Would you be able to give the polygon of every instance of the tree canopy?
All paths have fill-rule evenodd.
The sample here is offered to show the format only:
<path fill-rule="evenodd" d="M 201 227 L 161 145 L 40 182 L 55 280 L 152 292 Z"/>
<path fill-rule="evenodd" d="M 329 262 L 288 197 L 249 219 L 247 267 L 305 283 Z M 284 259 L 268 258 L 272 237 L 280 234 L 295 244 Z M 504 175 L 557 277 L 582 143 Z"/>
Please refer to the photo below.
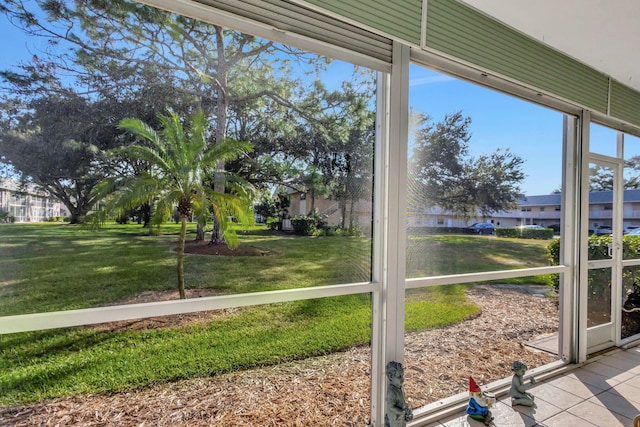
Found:
<path fill-rule="evenodd" d="M 469 155 L 470 130 L 471 118 L 464 117 L 461 111 L 446 115 L 441 122 L 434 122 L 432 118 L 422 113 L 415 114 L 415 140 L 410 157 L 409 185 L 410 209 L 419 209 L 424 206 L 437 206 L 445 210 L 467 218 L 487 215 L 493 212 L 512 209 L 521 195 L 520 184 L 525 177 L 521 169 L 524 160 L 507 149 L 474 157 Z"/>
<path fill-rule="evenodd" d="M 99 0 L 66 1 L 58 0 L 0 0 L 0 11 L 35 40 L 42 40 L 30 60 L 0 72 L 6 101 L 23 107 L 13 110 L 11 125 L 5 127 L 8 133 L 17 133 L 16 122 L 28 123 L 33 103 L 58 98 L 80 98 L 87 106 L 110 105 L 109 113 L 104 115 L 114 139 L 106 145 L 123 144 L 127 138 L 113 126 L 123 117 L 136 117 L 151 125 L 156 119 L 156 111 L 169 108 L 185 117 L 195 110 L 202 111 L 210 124 L 209 145 L 229 137 L 239 140 L 250 140 L 255 148 L 249 158 L 217 166 L 236 172 L 263 189 L 285 186 L 347 197 L 353 193 L 344 182 L 345 177 L 359 177 L 365 182 L 367 173 L 355 171 L 360 150 L 354 138 L 357 134 L 367 135 L 368 152 L 372 154 L 373 112 L 370 104 L 374 93 L 372 72 L 359 69 L 337 90 L 328 90 L 318 79 L 318 74 L 330 61 L 325 58 L 235 31 L 126 0 L 107 2 Z M 0 147 L 0 154 L 25 176 L 37 181 L 32 170 L 19 166 L 37 161 L 27 151 L 39 157 L 56 148 L 41 139 L 43 146 L 36 151 L 22 150 L 17 159 L 13 148 Z M 83 170 L 94 166 L 107 141 L 93 144 L 93 157 L 84 156 Z M 93 198 L 68 198 L 91 201 L 78 213 L 78 219 L 92 206 Z M 91 116 L 69 115 L 68 119 L 80 124 Z M 69 173 L 60 177 L 68 182 L 80 179 Z M 125 169 L 121 163 L 112 164 L 120 174 Z M 135 174 L 139 165 L 129 165 L 128 171 Z M 5 138 L 10 145 L 17 140 Z"/>
<path fill-rule="evenodd" d="M 189 118 L 185 127 L 176 112 L 158 116 L 161 130 L 157 131 L 139 119 L 127 118 L 120 122 L 118 127 L 138 137 L 137 142 L 120 149 L 125 158 L 142 160 L 149 168 L 133 176 L 116 177 L 102 183 L 101 190 L 107 201 L 102 207 L 102 213 L 128 209 L 147 203 L 153 206 L 151 224 L 159 225 L 170 217 L 173 210 L 177 209 L 181 223 L 179 242 L 177 253 L 178 290 L 181 298 L 185 298 L 183 263 L 187 219 L 194 216 L 199 224 L 205 225 L 213 215 L 229 247 L 238 247 L 238 238 L 231 224 L 231 218 L 243 224 L 253 223 L 253 215 L 250 206 L 250 188 L 247 183 L 226 171 L 217 170 L 216 165 L 236 158 L 250 151 L 250 144 L 229 139 L 208 145 L 207 122 L 203 112 L 199 111 Z M 215 191 L 212 180 L 222 179 L 222 187 L 229 191 L 223 193 Z"/>

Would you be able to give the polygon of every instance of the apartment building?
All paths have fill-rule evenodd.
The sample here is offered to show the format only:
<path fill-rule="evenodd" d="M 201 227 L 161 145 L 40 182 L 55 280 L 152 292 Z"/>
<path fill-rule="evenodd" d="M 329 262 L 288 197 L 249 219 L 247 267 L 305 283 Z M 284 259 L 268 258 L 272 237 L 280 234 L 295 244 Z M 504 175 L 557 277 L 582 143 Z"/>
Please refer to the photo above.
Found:
<path fill-rule="evenodd" d="M 7 213 L 12 222 L 35 222 L 46 221 L 50 218 L 64 215 L 66 211 L 58 200 L 47 195 L 32 184 L 21 184 L 19 181 L 7 178 L 0 178 L 0 213 Z"/>

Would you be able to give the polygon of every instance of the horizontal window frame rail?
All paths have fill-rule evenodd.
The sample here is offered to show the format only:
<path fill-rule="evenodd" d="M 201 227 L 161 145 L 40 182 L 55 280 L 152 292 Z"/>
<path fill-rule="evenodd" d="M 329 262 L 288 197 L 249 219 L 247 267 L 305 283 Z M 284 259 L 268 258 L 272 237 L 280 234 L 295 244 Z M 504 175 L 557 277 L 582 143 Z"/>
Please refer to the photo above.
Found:
<path fill-rule="evenodd" d="M 0 317 L 0 335 L 15 333 L 88 325 L 119 321 L 214 310 L 322 298 L 379 292 L 380 288 L 379 282 L 361 282 L 357 283 L 332 285 L 315 287 L 236 294 L 188 299 L 131 304 L 71 310 L 35 313 L 5 316 Z"/>
<path fill-rule="evenodd" d="M 406 289 L 411 289 L 434 286 L 469 283 L 483 281 L 496 280 L 549 274 L 566 273 L 570 272 L 570 267 L 565 265 L 560 266 L 538 267 L 513 270 L 500 270 L 476 273 L 470 273 L 449 275 L 426 277 L 406 279 Z"/>
<path fill-rule="evenodd" d="M 640 264 L 640 259 L 638 258 L 634 258 L 636 259 L 630 259 L 622 260 L 622 267 L 628 267 L 639 266 Z"/>

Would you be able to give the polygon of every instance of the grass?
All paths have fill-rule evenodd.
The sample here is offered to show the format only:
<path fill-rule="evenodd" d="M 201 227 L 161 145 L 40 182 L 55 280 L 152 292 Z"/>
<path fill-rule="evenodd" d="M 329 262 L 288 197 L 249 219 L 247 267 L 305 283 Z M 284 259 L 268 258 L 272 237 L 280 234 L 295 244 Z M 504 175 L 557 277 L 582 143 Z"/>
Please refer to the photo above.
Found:
<path fill-rule="evenodd" d="M 545 252 L 545 248 L 550 241 L 507 238 L 497 238 L 493 236 L 459 235 L 448 235 L 416 235 L 410 236 L 407 252 L 407 278 L 456 274 L 548 266 Z M 546 284 L 546 278 L 525 278 L 529 284 L 533 279 Z"/>
<path fill-rule="evenodd" d="M 371 334 L 371 302 L 368 294 L 248 307 L 207 322 L 173 329 L 105 331 L 90 327 L 15 334 L 0 336 L 0 404 L 9 405 L 81 393 L 111 393 L 173 380 L 210 375 L 329 353 L 369 342 Z M 173 290 L 175 286 L 175 255 L 171 250 L 178 227 L 167 225 L 159 237 L 145 236 L 137 225 L 111 226 L 97 232 L 78 227 L 53 224 L 14 224 L 0 227 L 0 315 L 101 306 L 150 290 Z M 262 229 L 253 229 L 241 235 L 241 242 L 272 250 L 272 255 L 264 257 L 186 257 L 187 288 L 211 288 L 220 293 L 251 292 L 352 282 L 368 280 L 371 243 L 365 239 L 342 237 L 307 238 L 272 234 Z M 511 268 L 508 259 L 541 259 L 542 247 L 537 243 L 470 236 L 422 236 L 409 244 L 428 256 L 407 270 L 413 275 L 426 271 L 450 271 L 445 254 L 458 254 L 457 267 L 493 270 Z M 406 330 L 422 330 L 458 322 L 479 310 L 464 297 L 464 286 L 454 285 L 409 291 L 406 300 Z"/>

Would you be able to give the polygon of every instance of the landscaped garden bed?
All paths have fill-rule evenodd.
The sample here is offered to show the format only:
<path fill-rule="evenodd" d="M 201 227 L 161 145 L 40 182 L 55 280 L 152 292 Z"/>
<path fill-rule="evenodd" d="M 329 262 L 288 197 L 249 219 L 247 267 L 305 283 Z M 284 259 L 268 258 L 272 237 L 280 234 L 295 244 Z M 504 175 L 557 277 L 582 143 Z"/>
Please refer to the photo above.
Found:
<path fill-rule="evenodd" d="M 367 424 L 369 415 L 370 373 L 370 352 L 368 346 L 357 346 L 341 352 L 266 367 L 154 385 L 115 394 L 82 394 L 29 405 L 5 406 L 0 409 L 0 425 L 25 426 L 47 425 L 124 426 L 152 425 L 157 426 L 189 425 L 194 426 L 302 426 L 319 425 L 362 426 Z M 541 366 L 558 358 L 523 345 L 526 340 L 557 331 L 557 299 L 498 286 L 481 286 L 470 289 L 467 294 L 470 300 L 481 307 L 481 313 L 461 323 L 440 328 L 407 334 L 405 360 L 407 366 L 405 387 L 409 403 L 414 408 L 467 390 L 469 374 L 481 384 L 510 376 L 510 367 L 513 360 L 522 360 L 530 367 Z M 527 330 L 523 332 L 519 328 L 522 317 L 527 317 Z"/>

